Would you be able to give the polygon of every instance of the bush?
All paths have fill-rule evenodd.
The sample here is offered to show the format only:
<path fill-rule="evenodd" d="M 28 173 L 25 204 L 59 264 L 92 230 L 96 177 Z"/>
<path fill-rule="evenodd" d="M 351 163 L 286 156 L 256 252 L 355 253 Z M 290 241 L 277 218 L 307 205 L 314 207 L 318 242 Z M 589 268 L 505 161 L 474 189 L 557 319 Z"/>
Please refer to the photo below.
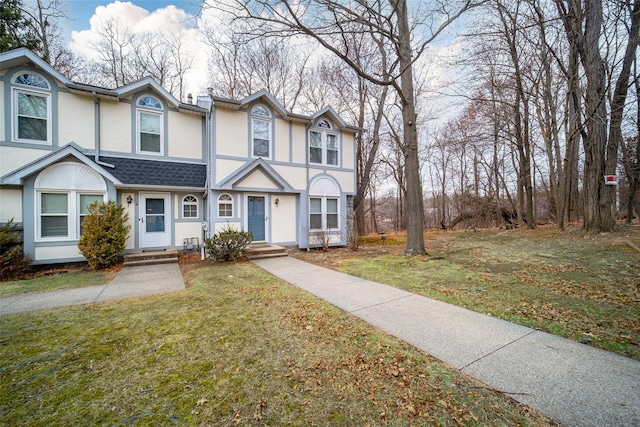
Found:
<path fill-rule="evenodd" d="M 128 217 L 123 207 L 111 200 L 105 203 L 95 202 L 88 206 L 88 213 L 82 223 L 82 233 L 78 245 L 79 250 L 87 260 L 91 268 L 96 269 L 106 268 L 118 262 L 120 254 L 124 251 L 130 226 L 126 224 Z"/>
<path fill-rule="evenodd" d="M 22 246 L 18 243 L 20 235 L 16 230 L 17 224 L 13 223 L 13 218 L 0 227 L 0 280 L 8 280 L 18 276 L 28 269 L 31 261 L 30 259 L 23 256 Z"/>
<path fill-rule="evenodd" d="M 221 261 L 227 261 L 234 260 L 242 256 L 246 247 L 253 239 L 253 234 L 250 232 L 239 231 L 234 229 L 227 225 L 220 232 L 215 234 L 213 237 L 204 239 L 204 245 L 207 252 L 213 259 Z"/>

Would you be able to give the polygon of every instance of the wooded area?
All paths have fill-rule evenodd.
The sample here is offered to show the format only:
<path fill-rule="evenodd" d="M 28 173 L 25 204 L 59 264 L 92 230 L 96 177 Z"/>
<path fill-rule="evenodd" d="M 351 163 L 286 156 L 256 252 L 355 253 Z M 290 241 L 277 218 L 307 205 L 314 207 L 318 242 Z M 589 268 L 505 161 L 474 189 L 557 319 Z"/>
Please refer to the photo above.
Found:
<path fill-rule="evenodd" d="M 354 200 L 357 234 L 404 229 L 408 231 L 407 253 L 424 253 L 422 230 L 426 227 L 449 228 L 456 226 L 524 226 L 533 228 L 542 223 L 555 223 L 559 228 L 580 221 L 588 232 L 611 231 L 619 218 L 631 222 L 640 213 L 640 200 L 637 196 L 640 180 L 640 86 L 637 59 L 640 24 L 640 1 L 540 0 L 435 1 L 379 0 L 304 0 L 293 3 L 274 0 L 203 1 L 199 26 L 207 49 L 196 54 L 209 56 L 209 82 L 214 94 L 238 99 L 265 88 L 289 110 L 303 115 L 329 104 L 349 122 L 368 130 L 358 139 L 358 191 Z M 189 52 L 180 33 L 134 33 L 115 20 L 103 22 L 95 47 L 98 58 L 83 58 L 59 43 L 57 20 L 64 19 L 64 4 L 58 0 L 37 0 L 34 10 L 15 0 L 2 0 L 3 10 L 20 10 L 21 17 L 3 16 L 3 26 L 15 19 L 26 19 L 32 29 L 16 35 L 72 80 L 108 87 L 119 86 L 149 74 L 178 98 L 185 101 L 185 73 L 190 69 L 193 52 Z M 2 51 L 15 47 L 15 41 L 2 40 Z M 618 186 L 607 185 L 607 176 L 617 176 Z"/>

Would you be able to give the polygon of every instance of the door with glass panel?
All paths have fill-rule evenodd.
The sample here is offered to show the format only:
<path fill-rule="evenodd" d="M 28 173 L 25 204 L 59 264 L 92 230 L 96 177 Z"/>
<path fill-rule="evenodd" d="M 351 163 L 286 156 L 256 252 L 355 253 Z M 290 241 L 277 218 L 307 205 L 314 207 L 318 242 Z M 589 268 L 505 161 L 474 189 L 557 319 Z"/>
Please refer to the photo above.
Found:
<path fill-rule="evenodd" d="M 170 198 L 170 194 L 147 194 L 141 193 L 139 207 L 139 225 L 140 247 L 144 248 L 171 247 L 171 231 Z"/>

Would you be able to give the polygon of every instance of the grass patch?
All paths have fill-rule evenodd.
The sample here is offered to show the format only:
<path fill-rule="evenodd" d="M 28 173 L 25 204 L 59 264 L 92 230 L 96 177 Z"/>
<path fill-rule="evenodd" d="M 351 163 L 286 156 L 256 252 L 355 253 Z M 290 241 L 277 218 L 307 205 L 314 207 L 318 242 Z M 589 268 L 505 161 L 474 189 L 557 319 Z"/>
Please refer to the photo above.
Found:
<path fill-rule="evenodd" d="M 428 233 L 425 238 L 430 256 L 409 258 L 403 255 L 404 245 L 371 244 L 358 251 L 334 250 L 327 254 L 317 252 L 299 253 L 298 257 L 350 274 L 428 296 L 572 339 L 588 342 L 598 347 L 640 360 L 640 254 L 627 243 L 639 246 L 640 227 L 623 227 L 620 232 L 589 236 L 575 230 L 563 232 L 550 228 L 531 230 L 490 230 L 478 232 L 450 232 Z"/>
<path fill-rule="evenodd" d="M 110 271 L 91 271 L 78 269 L 73 271 L 65 270 L 45 271 L 34 277 L 28 279 L 0 282 L 0 297 L 6 297 L 30 293 L 43 292 L 106 284 L 113 278 L 114 273 Z"/>
<path fill-rule="evenodd" d="M 411 425 L 555 425 L 550 420 L 500 394 L 486 388 L 428 356 L 247 263 L 229 264 L 198 263 L 185 266 L 186 291 L 117 302 L 86 305 L 3 317 L 0 329 L 0 418 L 5 425 L 59 426 L 78 425 L 380 425 L 388 426 Z"/>

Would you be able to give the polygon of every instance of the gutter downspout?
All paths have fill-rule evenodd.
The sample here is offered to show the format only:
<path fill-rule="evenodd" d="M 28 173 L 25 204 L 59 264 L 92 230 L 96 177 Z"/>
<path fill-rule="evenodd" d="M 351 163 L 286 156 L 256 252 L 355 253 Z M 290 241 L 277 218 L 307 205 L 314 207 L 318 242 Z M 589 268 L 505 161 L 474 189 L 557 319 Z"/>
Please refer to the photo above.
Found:
<path fill-rule="evenodd" d="M 301 200 L 300 203 L 302 204 L 304 203 L 305 208 L 307 225 L 306 242 L 306 247 L 307 251 L 310 251 L 310 237 L 311 237 L 309 221 L 309 188 L 310 190 L 309 181 L 309 131 L 313 124 L 313 119 L 307 124 L 305 126 L 305 155 L 306 183 L 305 200 Z"/>
<path fill-rule="evenodd" d="M 115 168 L 115 166 L 111 164 L 100 161 L 99 156 L 100 158 L 100 102 L 97 96 L 96 91 L 92 91 L 92 95 L 94 100 L 94 109 L 95 131 L 94 129 L 95 137 L 95 163 L 99 164 L 99 165 L 111 168 Z"/>

